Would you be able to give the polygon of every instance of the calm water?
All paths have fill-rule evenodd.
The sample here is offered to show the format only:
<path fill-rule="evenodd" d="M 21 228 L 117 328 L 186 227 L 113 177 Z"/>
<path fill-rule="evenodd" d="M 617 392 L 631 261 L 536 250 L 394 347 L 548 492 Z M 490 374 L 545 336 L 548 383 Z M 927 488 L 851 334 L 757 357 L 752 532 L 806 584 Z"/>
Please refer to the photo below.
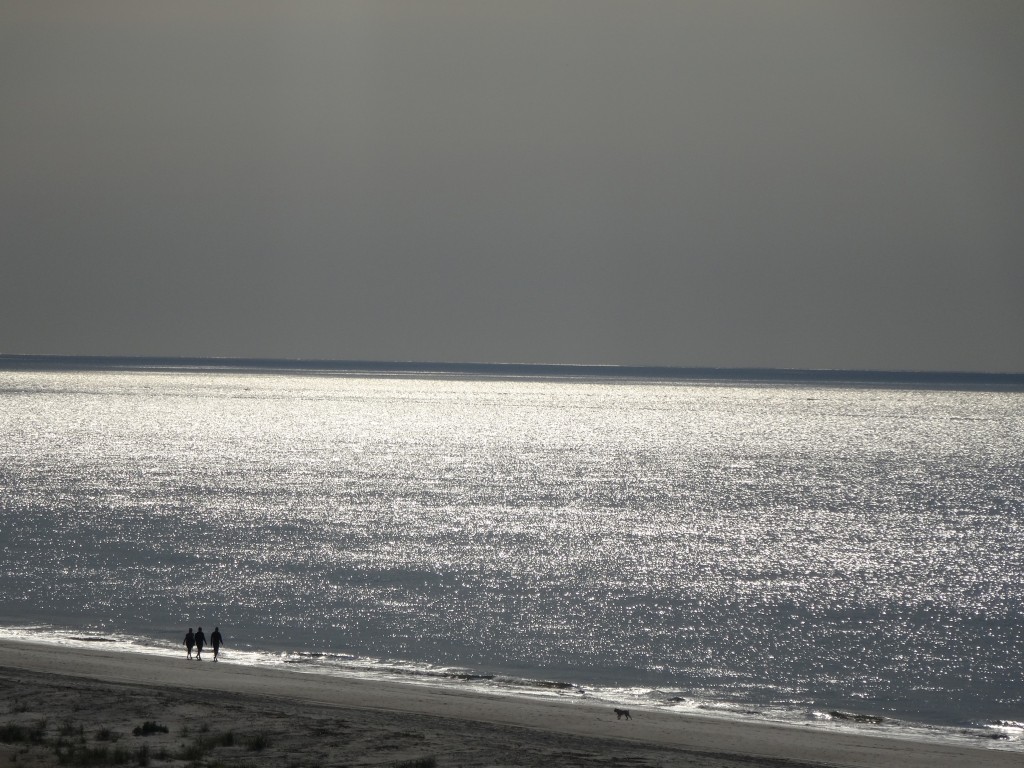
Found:
<path fill-rule="evenodd" d="M 509 690 L 527 689 L 655 706 L 824 722 L 831 710 L 884 716 L 888 722 L 942 725 L 941 733 L 1006 734 L 1002 747 L 1019 747 L 1024 708 L 1024 394 L 784 385 L 331 376 L 209 372 L 0 372 L 0 622 L 9 632 L 47 638 L 106 635 L 169 650 L 190 626 L 221 627 L 235 659 L 252 663 L 292 662 L 354 674 L 403 674 Z"/>

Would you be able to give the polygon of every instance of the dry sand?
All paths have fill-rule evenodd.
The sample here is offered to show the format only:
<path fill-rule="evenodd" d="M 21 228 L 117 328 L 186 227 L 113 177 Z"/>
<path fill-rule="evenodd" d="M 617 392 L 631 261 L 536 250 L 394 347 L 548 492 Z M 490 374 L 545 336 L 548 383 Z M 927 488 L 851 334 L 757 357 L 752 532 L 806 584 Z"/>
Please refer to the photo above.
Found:
<path fill-rule="evenodd" d="M 0 640 L 0 765 L 111 764 L 165 766 L 578 766 L 701 766 L 705 768 L 847 766 L 865 768 L 945 768 L 1023 766 L 1024 755 L 980 746 L 974 749 L 793 726 L 746 723 L 635 710 L 633 720 L 617 720 L 610 707 L 579 702 L 502 697 L 413 684 L 385 683 L 212 662 L 117 651 L 107 647 L 86 649 Z M 168 733 L 132 735 L 147 720 L 167 727 Z"/>

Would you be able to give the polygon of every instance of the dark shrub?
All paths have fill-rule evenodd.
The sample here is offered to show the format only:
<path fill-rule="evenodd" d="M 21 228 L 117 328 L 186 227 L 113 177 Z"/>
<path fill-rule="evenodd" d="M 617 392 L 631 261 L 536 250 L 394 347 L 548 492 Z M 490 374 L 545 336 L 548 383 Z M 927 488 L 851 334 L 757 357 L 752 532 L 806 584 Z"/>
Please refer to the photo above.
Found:
<path fill-rule="evenodd" d="M 135 727 L 132 733 L 136 736 L 149 736 L 158 733 L 168 733 L 169 731 L 167 727 L 152 721 L 146 721 L 140 726 Z"/>

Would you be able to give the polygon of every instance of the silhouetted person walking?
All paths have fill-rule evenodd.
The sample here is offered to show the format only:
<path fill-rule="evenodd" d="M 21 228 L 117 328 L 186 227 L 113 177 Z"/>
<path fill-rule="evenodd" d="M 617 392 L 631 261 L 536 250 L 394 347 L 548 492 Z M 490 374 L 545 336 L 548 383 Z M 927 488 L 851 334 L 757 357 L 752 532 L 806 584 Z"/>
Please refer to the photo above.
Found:
<path fill-rule="evenodd" d="M 210 637 L 210 641 L 212 646 L 214 655 L 213 660 L 218 662 L 219 649 L 223 641 L 222 636 L 219 630 L 216 626 Z"/>
<path fill-rule="evenodd" d="M 206 642 L 206 638 L 201 627 L 199 626 L 194 638 L 196 646 L 196 659 L 201 661 L 201 652 Z"/>
<path fill-rule="evenodd" d="M 184 644 L 187 649 L 187 658 L 191 660 L 193 648 L 195 644 L 195 637 L 192 628 L 189 628 L 187 633 L 184 639 Z"/>

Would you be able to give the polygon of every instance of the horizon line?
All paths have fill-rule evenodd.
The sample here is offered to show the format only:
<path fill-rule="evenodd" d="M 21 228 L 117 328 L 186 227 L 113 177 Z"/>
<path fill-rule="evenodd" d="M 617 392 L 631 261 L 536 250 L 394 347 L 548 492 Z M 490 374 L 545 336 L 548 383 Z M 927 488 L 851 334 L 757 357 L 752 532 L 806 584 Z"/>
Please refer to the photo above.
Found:
<path fill-rule="evenodd" d="M 969 386 L 973 388 L 1024 389 L 1024 373 L 997 372 L 795 368 L 594 364 L 576 363 L 539 363 L 345 360 L 313 358 L 287 358 L 124 355 L 51 355 L 0 353 L 0 369 L 76 370 L 121 369 L 183 369 L 200 368 L 230 370 L 259 370 L 316 372 L 413 374 L 420 373 L 521 377 L 525 376 L 550 377 L 640 378 L 685 381 L 705 381 L 709 380 L 826 383 L 952 385 Z"/>

